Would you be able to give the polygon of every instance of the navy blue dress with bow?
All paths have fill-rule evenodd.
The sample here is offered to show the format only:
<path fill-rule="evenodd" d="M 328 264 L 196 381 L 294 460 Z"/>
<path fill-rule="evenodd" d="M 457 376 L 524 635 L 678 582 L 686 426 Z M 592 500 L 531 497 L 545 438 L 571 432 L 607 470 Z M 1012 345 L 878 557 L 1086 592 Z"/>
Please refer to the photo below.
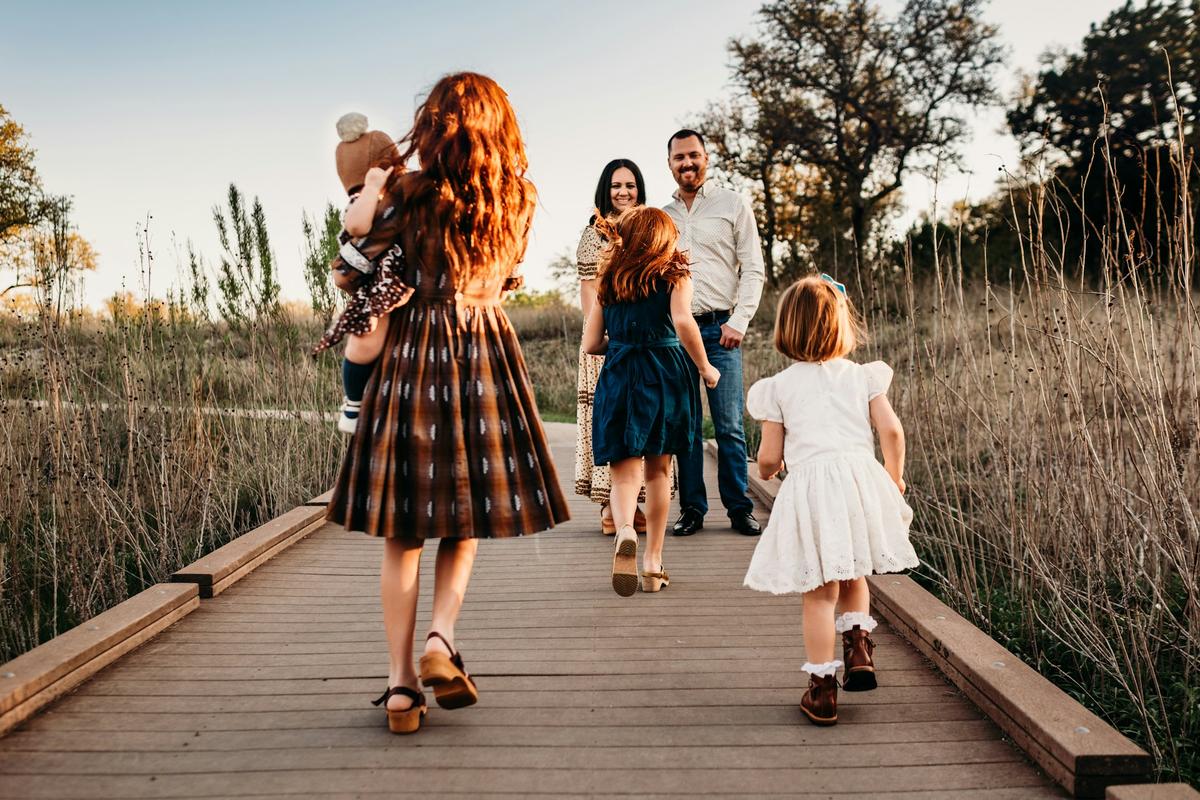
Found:
<path fill-rule="evenodd" d="M 642 300 L 605 306 L 602 310 L 609 341 L 604 365 L 599 376 L 594 398 L 592 441 L 594 463 L 600 466 L 634 456 L 674 454 L 681 455 L 698 445 L 695 421 L 701 413 L 698 371 L 678 339 L 670 313 L 671 288 L 664 284 Z"/>

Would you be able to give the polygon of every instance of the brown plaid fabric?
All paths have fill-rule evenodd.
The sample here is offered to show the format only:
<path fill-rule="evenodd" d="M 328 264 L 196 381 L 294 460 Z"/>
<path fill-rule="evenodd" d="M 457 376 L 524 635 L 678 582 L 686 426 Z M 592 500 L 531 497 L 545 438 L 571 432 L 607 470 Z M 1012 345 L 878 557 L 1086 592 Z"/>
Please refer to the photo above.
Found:
<path fill-rule="evenodd" d="M 407 232 L 399 237 L 410 256 L 406 273 L 415 292 L 408 303 L 392 311 L 385 346 L 363 396 L 357 430 L 350 442 L 329 506 L 328 518 L 352 530 L 379 536 L 418 540 L 443 537 L 482 538 L 512 537 L 546 530 L 569 518 L 517 336 L 499 302 L 502 290 L 519 284 L 519 278 L 472 285 L 458 293 L 431 236 L 419 242 Z"/>

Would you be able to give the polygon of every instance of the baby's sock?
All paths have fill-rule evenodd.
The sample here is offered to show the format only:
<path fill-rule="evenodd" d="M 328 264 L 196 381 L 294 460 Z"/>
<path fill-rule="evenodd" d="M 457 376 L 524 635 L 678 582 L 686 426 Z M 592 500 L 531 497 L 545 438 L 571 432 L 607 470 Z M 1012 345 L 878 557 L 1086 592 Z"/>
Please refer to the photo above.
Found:
<path fill-rule="evenodd" d="M 349 404 L 356 407 L 361 403 L 366 386 L 375 367 L 375 361 L 365 364 L 356 363 L 343 358 L 343 382 L 344 392 Z"/>
<path fill-rule="evenodd" d="M 810 662 L 806 662 L 802 667 L 803 671 L 811 675 L 819 677 L 828 677 L 836 674 L 837 670 L 843 666 L 843 662 L 839 660 L 836 660 L 819 664 L 814 664 Z"/>
<path fill-rule="evenodd" d="M 877 621 L 868 613 L 862 612 L 846 612 L 837 617 L 835 624 L 835 631 L 840 634 L 853 630 L 854 626 L 859 626 L 861 630 L 869 633 L 873 631 L 877 625 Z"/>

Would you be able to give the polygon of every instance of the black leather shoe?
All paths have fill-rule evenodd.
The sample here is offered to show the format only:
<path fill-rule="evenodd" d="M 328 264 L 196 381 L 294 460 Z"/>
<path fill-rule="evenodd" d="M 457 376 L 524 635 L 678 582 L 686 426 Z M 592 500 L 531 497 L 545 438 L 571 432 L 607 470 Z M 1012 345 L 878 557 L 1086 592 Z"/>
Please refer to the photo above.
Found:
<path fill-rule="evenodd" d="M 735 512 L 730 518 L 732 528 L 741 534 L 749 536 L 757 536 L 761 534 L 762 528 L 751 512 Z"/>
<path fill-rule="evenodd" d="M 680 516 L 674 524 L 672 530 L 673 535 L 678 536 L 690 536 L 703 527 L 704 516 L 696 509 L 690 508 L 686 508 L 681 511 Z"/>

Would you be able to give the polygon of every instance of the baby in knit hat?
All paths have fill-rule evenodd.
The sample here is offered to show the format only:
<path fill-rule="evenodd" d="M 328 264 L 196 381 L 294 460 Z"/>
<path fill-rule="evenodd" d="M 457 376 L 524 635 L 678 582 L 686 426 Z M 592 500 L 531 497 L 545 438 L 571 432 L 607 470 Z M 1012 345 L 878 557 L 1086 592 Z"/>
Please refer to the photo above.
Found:
<path fill-rule="evenodd" d="M 335 153 L 337 173 L 351 201 L 343 216 L 343 231 L 339 238 L 339 256 L 334 265 L 334 283 L 347 292 L 366 291 L 375 277 L 375 261 L 363 254 L 359 248 L 371 230 L 377 207 L 393 168 L 379 165 L 395 163 L 396 145 L 385 132 L 369 130 L 367 117 L 360 113 L 348 113 L 339 118 L 336 125 L 340 140 Z M 343 376 L 344 398 L 337 426 L 342 432 L 353 433 L 356 428 L 363 394 L 387 335 L 388 315 L 373 317 L 373 329 L 361 335 L 349 334 L 343 360 Z"/>

